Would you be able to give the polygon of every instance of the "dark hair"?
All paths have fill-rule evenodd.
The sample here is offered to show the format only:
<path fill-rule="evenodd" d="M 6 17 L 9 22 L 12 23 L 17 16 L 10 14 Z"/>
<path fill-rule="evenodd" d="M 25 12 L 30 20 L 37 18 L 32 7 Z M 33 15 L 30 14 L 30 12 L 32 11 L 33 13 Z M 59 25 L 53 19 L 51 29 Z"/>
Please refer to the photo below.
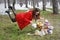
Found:
<path fill-rule="evenodd" d="M 34 12 L 39 12 L 39 9 L 38 8 L 34 8 L 33 11 Z"/>
<path fill-rule="evenodd" d="M 36 8 L 34 8 L 32 14 L 33 18 L 38 19 L 38 15 L 39 17 L 40 15 L 40 9 Z M 36 12 L 39 12 L 39 14 L 37 15 L 36 16 Z"/>

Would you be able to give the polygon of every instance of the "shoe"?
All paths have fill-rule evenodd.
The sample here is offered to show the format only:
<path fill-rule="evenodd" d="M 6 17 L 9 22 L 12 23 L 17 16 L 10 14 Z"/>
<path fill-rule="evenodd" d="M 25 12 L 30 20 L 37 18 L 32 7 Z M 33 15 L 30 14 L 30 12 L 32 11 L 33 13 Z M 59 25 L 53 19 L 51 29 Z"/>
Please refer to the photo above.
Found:
<path fill-rule="evenodd" d="M 14 7 L 10 6 L 7 8 L 14 9 L 12 8 Z"/>
<path fill-rule="evenodd" d="M 9 14 L 9 11 L 6 11 L 4 12 Z"/>

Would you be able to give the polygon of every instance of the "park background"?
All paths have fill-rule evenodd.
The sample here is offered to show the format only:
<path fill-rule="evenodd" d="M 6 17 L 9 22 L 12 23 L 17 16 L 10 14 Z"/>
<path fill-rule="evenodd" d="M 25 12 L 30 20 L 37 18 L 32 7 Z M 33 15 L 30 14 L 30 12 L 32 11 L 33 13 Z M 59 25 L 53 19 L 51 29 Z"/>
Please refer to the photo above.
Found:
<path fill-rule="evenodd" d="M 52 0 L 44 0 L 46 1 L 42 0 L 33 0 L 35 1 L 31 0 L 15 0 L 16 1 L 15 4 L 15 8 L 17 13 L 20 12 L 25 12 L 31 8 L 36 7 L 40 9 L 41 11 L 41 16 L 42 16 L 46 19 L 48 19 L 52 26 L 54 26 L 53 34 L 49 35 L 41 36 L 43 37 L 37 36 L 28 36 L 27 33 L 29 32 L 33 32 L 34 30 L 33 28 L 31 31 L 32 26 L 31 28 L 31 25 L 29 25 L 26 27 L 21 31 L 18 27 L 17 23 L 15 23 L 11 22 L 11 21 L 8 15 L 6 15 L 8 14 L 4 12 L 7 10 L 8 10 L 8 5 L 7 0 L 1 0 L 0 1 L 0 40 L 60 40 L 60 0 L 54 0 L 56 6 L 54 7 L 56 8 L 53 8 L 53 4 Z M 15 1 L 13 0 L 10 0 L 10 4 L 13 5 L 11 4 Z M 44 3 L 45 8 L 44 9 L 43 11 L 43 3 Z M 22 7 L 20 3 L 24 4 L 22 5 Z M 6 5 L 5 6 L 5 1 L 6 1 Z M 11 14 L 12 16 L 13 18 L 13 14 Z M 45 2 L 43 2 L 43 1 L 44 1 Z M 53 11 L 53 9 L 54 9 L 54 10 Z"/>

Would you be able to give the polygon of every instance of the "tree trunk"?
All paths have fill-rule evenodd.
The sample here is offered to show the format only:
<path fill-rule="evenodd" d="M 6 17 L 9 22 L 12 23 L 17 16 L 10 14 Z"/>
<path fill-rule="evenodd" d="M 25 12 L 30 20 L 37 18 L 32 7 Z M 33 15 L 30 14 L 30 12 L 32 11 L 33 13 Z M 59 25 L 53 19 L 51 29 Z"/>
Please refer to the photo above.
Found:
<path fill-rule="evenodd" d="M 46 0 L 43 0 L 43 11 L 46 11 L 46 6 L 45 8 L 46 4 Z"/>
<path fill-rule="evenodd" d="M 38 1 L 37 3 L 37 7 L 39 7 Z"/>
<path fill-rule="evenodd" d="M 30 6 L 30 2 L 29 0 L 29 4 Z"/>
<path fill-rule="evenodd" d="M 23 5 L 22 0 L 20 0 L 20 5 L 22 8 Z"/>
<path fill-rule="evenodd" d="M 26 8 L 28 8 L 27 1 L 28 0 L 25 0 Z"/>
<path fill-rule="evenodd" d="M 33 6 L 34 9 L 35 7 L 35 5 L 34 0 L 32 0 Z"/>
<path fill-rule="evenodd" d="M 50 0 L 50 6 L 54 5 L 52 4 L 52 0 Z"/>
<path fill-rule="evenodd" d="M 9 8 L 10 4 L 10 0 L 6 0 L 8 1 L 8 8 L 11 9 Z"/>
<path fill-rule="evenodd" d="M 15 11 L 15 0 L 13 0 L 13 7 Z"/>
<path fill-rule="evenodd" d="M 52 0 L 53 6 L 53 14 L 58 14 L 58 0 Z"/>
<path fill-rule="evenodd" d="M 36 0 L 37 7 L 39 7 L 39 6 L 38 2 L 40 1 Z"/>
<path fill-rule="evenodd" d="M 5 6 L 6 9 L 6 0 L 4 0 Z"/>

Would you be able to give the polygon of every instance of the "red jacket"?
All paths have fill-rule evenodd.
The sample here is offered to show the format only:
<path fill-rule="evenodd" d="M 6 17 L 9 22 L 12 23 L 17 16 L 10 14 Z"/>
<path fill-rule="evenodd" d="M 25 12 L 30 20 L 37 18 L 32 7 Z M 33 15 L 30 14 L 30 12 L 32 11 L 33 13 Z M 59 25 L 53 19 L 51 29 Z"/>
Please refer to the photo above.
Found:
<path fill-rule="evenodd" d="M 16 22 L 17 22 L 19 27 L 21 30 L 29 24 L 30 24 L 30 22 L 32 19 L 32 11 L 28 11 L 28 12 L 17 13 L 16 16 Z"/>

